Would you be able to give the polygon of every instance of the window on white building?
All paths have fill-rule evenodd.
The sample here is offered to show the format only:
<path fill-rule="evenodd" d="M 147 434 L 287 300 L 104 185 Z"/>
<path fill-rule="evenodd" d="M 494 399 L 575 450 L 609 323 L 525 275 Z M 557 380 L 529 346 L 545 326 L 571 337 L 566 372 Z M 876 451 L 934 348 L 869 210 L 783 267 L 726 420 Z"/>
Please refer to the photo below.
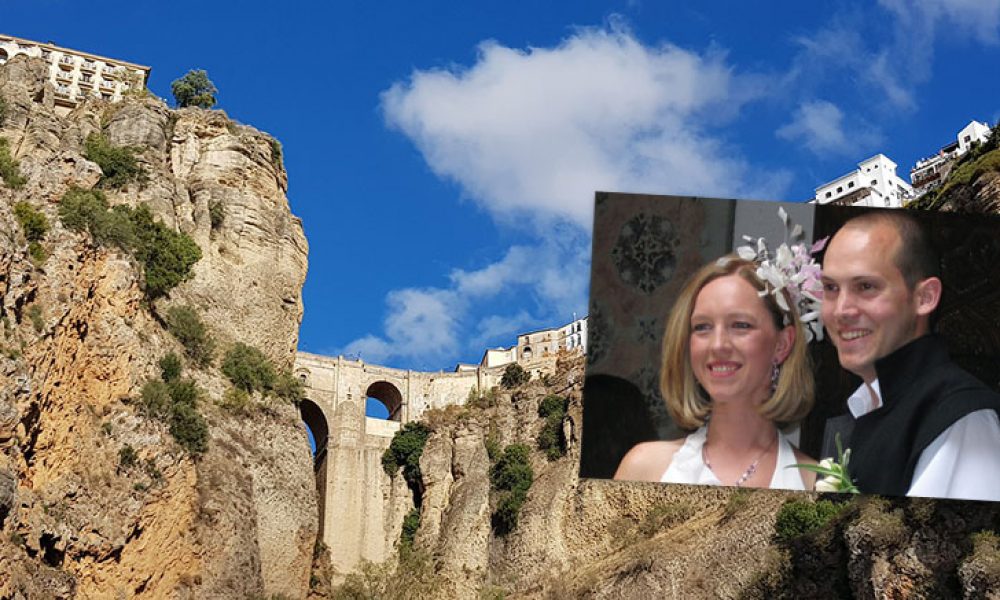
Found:
<path fill-rule="evenodd" d="M 842 186 L 838 186 L 836 190 L 836 191 L 838 194 L 842 192 L 843 190 Z"/>
<path fill-rule="evenodd" d="M 830 198 L 832 196 L 832 192 L 828 191 L 827 191 L 825 195 L 826 198 Z"/>
<path fill-rule="evenodd" d="M 854 186 L 854 182 L 852 181 L 853 182 L 849 182 L 848 187 L 849 188 L 853 188 Z"/>

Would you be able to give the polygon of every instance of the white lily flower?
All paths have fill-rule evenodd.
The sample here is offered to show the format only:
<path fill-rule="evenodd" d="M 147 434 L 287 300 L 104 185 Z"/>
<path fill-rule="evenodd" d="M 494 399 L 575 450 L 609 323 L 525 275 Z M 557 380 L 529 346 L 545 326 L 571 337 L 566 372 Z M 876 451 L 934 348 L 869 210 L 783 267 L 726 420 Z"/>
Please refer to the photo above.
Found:
<path fill-rule="evenodd" d="M 789 265 L 794 259 L 792 252 L 786 244 L 781 244 L 776 251 L 775 262 L 779 265 Z"/>
<path fill-rule="evenodd" d="M 834 460 L 831 456 L 831 458 L 824 458 L 819 462 L 819 466 L 825 469 L 833 469 L 834 465 Z"/>
<path fill-rule="evenodd" d="M 779 217 L 786 226 L 787 228 L 788 221 L 788 217 L 787 213 L 784 209 L 783 207 L 779 206 L 778 211 L 778 213 Z"/>
<path fill-rule="evenodd" d="M 790 312 L 790 308 L 787 303 L 783 294 L 780 293 L 780 290 L 776 289 L 774 294 L 776 302 L 781 309 L 786 312 Z"/>
<path fill-rule="evenodd" d="M 836 479 L 829 477 L 824 477 L 824 478 L 817 480 L 815 484 L 815 491 L 822 492 L 835 492 L 839 490 Z"/>
<path fill-rule="evenodd" d="M 741 246 L 737 248 L 737 253 L 740 258 L 744 260 L 752 261 L 756 258 L 757 254 L 752 247 L 748 246 Z"/>
<path fill-rule="evenodd" d="M 809 322 L 815 320 L 821 316 L 821 311 L 815 310 L 807 313 L 801 316 L 800 320 L 804 322 Z"/>

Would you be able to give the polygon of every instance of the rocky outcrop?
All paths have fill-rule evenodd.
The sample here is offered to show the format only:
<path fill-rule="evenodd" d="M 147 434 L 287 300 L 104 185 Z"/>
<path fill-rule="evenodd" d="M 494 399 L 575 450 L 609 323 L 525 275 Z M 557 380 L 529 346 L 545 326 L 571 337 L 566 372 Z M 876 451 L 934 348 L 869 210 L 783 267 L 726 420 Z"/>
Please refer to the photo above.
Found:
<path fill-rule="evenodd" d="M 156 98 L 134 97 L 116 105 L 90 99 L 62 118 L 53 111 L 53 91 L 45 79 L 47 68 L 38 60 L 19 56 L 0 67 L 0 94 L 7 108 L 0 130 L 28 182 L 19 190 L 0 185 L 0 315 L 0 597 L 102 597 L 128 596 L 222 598 L 278 595 L 304 597 L 308 589 L 318 517 L 309 445 L 295 406 L 274 403 L 250 416 L 228 413 L 217 404 L 229 384 L 215 368 L 186 370 L 205 392 L 199 406 L 209 422 L 209 449 L 196 460 L 176 444 L 164 423 L 142 416 L 134 403 L 144 382 L 159 374 L 158 360 L 169 351 L 184 353 L 161 321 L 169 305 L 195 306 L 223 349 L 238 341 L 258 347 L 281 367 L 291 367 L 302 312 L 301 289 L 305 277 L 307 248 L 300 221 L 291 214 L 285 194 L 286 178 L 275 140 L 249 127 L 232 123 L 221 111 L 170 110 Z M 141 266 L 125 252 L 93 245 L 87 236 L 63 228 L 58 217 L 58 201 L 70 187 L 94 188 L 103 172 L 82 154 L 84 139 L 99 130 L 115 145 L 136 147 L 148 180 L 105 192 L 111 204 L 148 205 L 157 219 L 194 239 L 203 253 L 191 278 L 151 305 L 143 293 Z M 52 226 L 42 243 L 49 257 L 34 262 L 11 209 L 22 200 L 44 214 Z"/>
<path fill-rule="evenodd" d="M 381 589 L 388 598 L 406 598 L 409 586 L 424 585 L 440 598 L 646 598 L 899 597 L 994 597 L 1000 590 L 1000 536 L 975 533 L 995 527 L 1000 508 L 983 503 L 904 499 L 855 498 L 834 520 L 807 535 L 787 540 L 777 535 L 779 513 L 787 501 L 813 503 L 818 495 L 776 491 L 581 480 L 577 477 L 579 448 L 570 435 L 567 456 L 549 462 L 542 452 L 532 452 L 531 462 L 535 477 L 514 530 L 502 538 L 491 531 L 490 519 L 499 495 L 490 488 L 487 444 L 524 443 L 534 448 L 541 423 L 536 411 L 542 399 L 553 392 L 570 398 L 564 431 L 578 431 L 582 413 L 579 385 L 584 365 L 563 360 L 557 376 L 501 395 L 495 406 L 459 408 L 427 414 L 427 421 L 434 429 L 420 459 L 423 482 L 420 525 L 414 546 L 428 555 L 436 585 L 426 583 L 430 575 L 410 572 L 422 563 L 405 557 L 402 572 L 366 570 L 391 579 Z"/>

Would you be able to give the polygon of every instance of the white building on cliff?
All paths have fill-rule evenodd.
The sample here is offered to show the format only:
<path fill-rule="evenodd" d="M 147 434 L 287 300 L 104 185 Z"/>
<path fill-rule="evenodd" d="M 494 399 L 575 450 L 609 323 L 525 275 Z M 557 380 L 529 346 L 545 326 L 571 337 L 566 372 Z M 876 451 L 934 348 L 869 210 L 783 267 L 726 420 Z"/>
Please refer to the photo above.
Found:
<path fill-rule="evenodd" d="M 66 113 L 87 97 L 95 97 L 114 102 L 120 100 L 128 90 L 145 88 L 151 68 L 149 67 L 36 41 L 0 34 L 0 65 L 20 54 L 46 59 L 49 65 L 49 79 L 55 89 L 55 99 L 57 110 L 62 113 Z"/>
<path fill-rule="evenodd" d="M 587 345 L 587 317 L 582 317 L 560 327 L 538 330 L 518 335 L 516 345 L 509 347 L 501 347 L 486 350 L 478 366 L 485 368 L 493 368 L 515 363 L 525 366 L 547 358 L 553 357 L 561 350 L 585 354 Z M 470 365 L 457 365 L 456 371 L 466 370 L 476 366 Z"/>
<path fill-rule="evenodd" d="M 911 171 L 910 176 L 914 191 L 916 196 L 920 196 L 938 187 L 947 176 L 956 160 L 967 153 L 974 143 L 985 143 L 992 132 L 987 124 L 973 120 L 957 134 L 956 140 L 944 146 L 935 155 L 919 160 Z"/>
<path fill-rule="evenodd" d="M 858 164 L 858 169 L 820 186 L 815 189 L 815 196 L 812 202 L 818 204 L 837 204 L 861 206 L 900 208 L 905 201 L 915 197 L 911 185 L 896 174 L 897 163 L 880 153 Z"/>

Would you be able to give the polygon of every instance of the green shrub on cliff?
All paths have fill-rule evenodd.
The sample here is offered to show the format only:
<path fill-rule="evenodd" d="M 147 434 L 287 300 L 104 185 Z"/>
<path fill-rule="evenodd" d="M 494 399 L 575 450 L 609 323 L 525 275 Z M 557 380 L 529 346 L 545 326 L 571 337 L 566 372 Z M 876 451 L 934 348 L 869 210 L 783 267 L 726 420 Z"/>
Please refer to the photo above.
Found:
<path fill-rule="evenodd" d="M 49 224 L 45 215 L 36 209 L 29 203 L 25 201 L 20 201 L 14 205 L 14 214 L 24 233 L 25 237 L 28 241 L 38 241 L 42 240 L 49 229 Z"/>
<path fill-rule="evenodd" d="M 218 91 L 204 70 L 191 70 L 183 76 L 171 82 L 171 90 L 177 106 L 181 108 L 192 106 L 208 109 L 216 104 L 215 95 Z"/>
<path fill-rule="evenodd" d="M 180 376 L 182 368 L 182 363 L 180 358 L 175 353 L 171 352 L 162 358 L 158 363 L 161 369 L 161 379 L 167 383 L 178 380 Z"/>
<path fill-rule="evenodd" d="M 35 266 L 39 266 L 47 260 L 48 255 L 41 243 L 49 228 L 49 223 L 44 213 L 37 210 L 28 202 L 22 201 L 15 204 L 14 211 L 15 216 L 23 231 L 25 238 L 29 244 L 29 254 Z"/>
<path fill-rule="evenodd" d="M 206 327 L 195 309 L 189 306 L 172 306 L 166 312 L 166 320 L 167 330 L 184 346 L 186 355 L 196 364 L 201 367 L 207 367 L 211 365 L 214 357 L 215 347 L 215 341 L 208 332 Z"/>
<path fill-rule="evenodd" d="M 501 386 L 508 390 L 519 386 L 529 381 L 531 376 L 529 372 L 525 371 L 518 363 L 512 363 L 506 367 L 501 379 Z"/>
<path fill-rule="evenodd" d="M 6 138 L 0 138 L 0 177 L 9 188 L 18 189 L 22 187 L 28 180 L 19 173 L 19 163 L 12 156 L 10 152 L 9 143 Z"/>
<path fill-rule="evenodd" d="M 188 453 L 194 456 L 200 455 L 207 449 L 208 435 L 208 424 L 198 410 L 198 405 L 203 395 L 201 388 L 192 379 L 180 379 L 181 363 L 176 354 L 169 353 L 160 360 L 161 379 L 152 379 L 146 382 L 141 391 L 138 405 L 141 412 L 147 416 L 166 422 L 173 437 Z"/>
<path fill-rule="evenodd" d="M 146 296 L 153 299 L 164 295 L 171 289 L 191 276 L 191 268 L 201 257 L 201 250 L 193 240 L 185 234 L 172 230 L 159 221 L 155 221 L 147 205 L 142 205 L 134 209 L 121 204 L 110 210 L 106 196 L 100 190 L 90 190 L 74 187 L 67 191 L 60 200 L 59 215 L 64 226 L 75 231 L 87 231 L 96 245 L 117 247 L 130 253 L 143 264 Z"/>
<path fill-rule="evenodd" d="M 806 500 L 793 499 L 786 502 L 779 510 L 775 524 L 776 537 L 782 541 L 788 541 L 820 529 L 840 513 L 848 505 L 835 503 L 828 500 L 820 500 L 813 502 Z"/>
<path fill-rule="evenodd" d="M 405 424 L 396 432 L 388 449 L 383 453 L 382 464 L 386 473 L 393 477 L 402 466 L 404 478 L 412 489 L 418 489 L 421 485 L 421 475 L 419 460 L 431 431 L 429 427 L 422 423 L 413 421 Z"/>
<path fill-rule="evenodd" d="M 402 554 L 412 550 L 413 544 L 417 530 L 419 529 L 421 519 L 420 510 L 417 506 L 408 513 L 404 519 L 401 532 L 399 549 Z"/>
<path fill-rule="evenodd" d="M 538 411 L 539 416 L 543 418 L 545 422 L 536 439 L 538 448 L 544 452 L 549 460 L 555 460 L 565 455 L 566 451 L 566 442 L 563 430 L 563 422 L 566 416 L 567 404 L 567 399 L 557 395 L 548 395 L 540 404 Z"/>
<path fill-rule="evenodd" d="M 150 299 L 165 295 L 169 290 L 190 277 L 192 267 L 202 256 L 199 246 L 187 235 L 170 229 L 158 221 L 154 221 L 152 214 L 147 205 L 141 205 L 129 214 L 139 243 L 133 255 L 143 263 L 146 283 L 146 292 Z"/>
<path fill-rule="evenodd" d="M 272 389 L 275 381 L 275 373 L 274 368 L 266 356 L 260 350 L 239 341 L 225 353 L 221 367 L 222 371 L 235 386 L 249 393 L 257 391 L 265 393 Z"/>
<path fill-rule="evenodd" d="M 534 474 L 530 462 L 530 449 L 525 444 L 511 444 L 505 448 L 503 454 L 490 470 L 491 483 L 494 490 L 501 492 L 496 508 L 490 520 L 495 534 L 502 536 L 512 531 L 517 525 L 520 510 L 526 500 L 528 491 L 533 482 Z"/>
<path fill-rule="evenodd" d="M 207 450 L 208 434 L 208 424 L 195 407 L 185 404 L 175 404 L 171 413 L 170 422 L 170 432 L 175 439 L 190 455 L 197 456 L 202 454 Z"/>
<path fill-rule="evenodd" d="M 138 149 L 131 147 L 120 147 L 112 145 L 105 135 L 96 132 L 88 135 L 85 142 L 83 156 L 99 165 L 103 174 L 100 182 L 101 186 L 112 188 L 119 188 L 132 181 L 143 183 L 146 179 L 146 175 L 142 167 L 134 157 Z"/>

